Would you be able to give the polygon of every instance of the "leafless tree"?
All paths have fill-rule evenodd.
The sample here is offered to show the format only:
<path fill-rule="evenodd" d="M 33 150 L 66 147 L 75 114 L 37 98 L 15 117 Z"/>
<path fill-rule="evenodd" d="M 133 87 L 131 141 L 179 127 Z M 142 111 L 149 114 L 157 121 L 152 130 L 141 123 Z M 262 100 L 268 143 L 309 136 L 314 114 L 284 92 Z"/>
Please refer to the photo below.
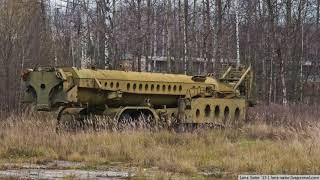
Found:
<path fill-rule="evenodd" d="M 300 102 L 304 99 L 303 88 L 304 84 L 311 79 L 316 82 L 319 78 L 320 59 L 320 0 L 255 0 L 251 1 L 239 0 L 235 3 L 230 0 L 119 0 L 62 0 L 60 4 L 56 4 L 51 0 L 0 0 L 0 78 L 1 82 L 0 93 L 0 111 L 10 111 L 19 104 L 22 85 L 21 81 L 16 81 L 22 69 L 40 66 L 75 66 L 80 67 L 96 65 L 100 68 L 106 68 L 117 69 L 123 60 L 131 62 L 135 71 L 158 71 L 171 73 L 202 74 L 214 72 L 218 75 L 223 63 L 234 64 L 240 55 L 241 64 L 247 65 L 251 64 L 255 72 L 255 86 L 258 99 L 271 103 L 287 104 L 291 102 Z"/>

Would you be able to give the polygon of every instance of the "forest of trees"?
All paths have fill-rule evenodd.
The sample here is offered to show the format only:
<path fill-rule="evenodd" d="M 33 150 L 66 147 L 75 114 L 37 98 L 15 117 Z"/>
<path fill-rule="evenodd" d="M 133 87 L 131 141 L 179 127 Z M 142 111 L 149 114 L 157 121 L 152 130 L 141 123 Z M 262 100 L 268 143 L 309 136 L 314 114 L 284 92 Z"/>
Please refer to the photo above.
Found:
<path fill-rule="evenodd" d="M 303 102 L 302 86 L 310 77 L 317 80 L 319 70 L 320 50 L 320 0 L 0 0 L 0 111 L 7 112 L 19 108 L 23 86 L 20 76 L 23 69 L 39 66 L 73 66 L 80 67 L 84 64 L 89 64 L 97 67 L 114 69 L 119 66 L 119 62 L 130 55 L 134 71 L 142 71 L 141 59 L 145 59 L 147 65 L 151 63 L 152 57 L 160 56 L 167 58 L 167 73 L 192 73 L 192 60 L 199 57 L 206 61 L 206 68 L 203 73 L 219 71 L 223 63 L 234 63 L 237 58 L 237 51 L 239 46 L 241 64 L 247 65 L 251 64 L 255 73 L 256 92 L 257 98 L 263 102 L 285 104 Z M 306 62 L 310 64 L 308 72 L 303 72 Z M 147 71 L 153 71 L 152 65 Z"/>

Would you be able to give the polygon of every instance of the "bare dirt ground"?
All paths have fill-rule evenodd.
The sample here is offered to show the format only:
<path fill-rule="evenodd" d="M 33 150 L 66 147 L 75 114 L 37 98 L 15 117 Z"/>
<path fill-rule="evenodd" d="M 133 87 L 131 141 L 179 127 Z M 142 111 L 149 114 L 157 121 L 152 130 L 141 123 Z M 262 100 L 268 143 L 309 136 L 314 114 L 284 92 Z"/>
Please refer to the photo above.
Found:
<path fill-rule="evenodd" d="M 62 170 L 42 169 L 21 169 L 17 170 L 10 170 L 0 171 L 0 177 L 7 178 L 28 179 L 45 179 L 49 180 L 62 179 L 98 179 L 122 179 L 131 177 L 128 172 L 105 171 L 99 171 L 77 170 Z"/>
<path fill-rule="evenodd" d="M 157 179 L 164 177 L 170 179 L 183 179 L 192 178 L 189 176 L 185 176 L 182 174 L 170 173 L 166 173 L 162 172 L 156 167 L 140 169 L 137 167 L 124 167 L 119 164 L 115 163 L 115 165 L 101 166 L 94 170 L 92 169 L 87 169 L 86 163 L 66 161 L 56 160 L 42 165 L 35 164 L 21 163 L 9 163 L 3 164 L 0 173 L 0 179 L 44 179 L 48 180 L 65 179 L 93 179 L 97 180 L 108 179 Z M 199 174 L 199 176 L 194 176 L 195 178 L 200 179 L 207 177 L 216 178 L 210 173 L 205 173 L 203 174 Z"/>
<path fill-rule="evenodd" d="M 85 163 L 67 161 L 63 161 L 55 160 L 57 161 L 48 162 L 42 165 L 34 164 L 21 163 L 19 164 L 15 163 L 11 163 L 3 164 L 2 167 L 3 170 L 0 170 L 0 177 L 5 178 L 9 178 L 9 177 L 13 178 L 24 179 L 63 179 L 67 178 L 78 179 L 104 179 L 108 178 L 117 179 L 129 178 L 134 176 L 135 174 L 129 171 L 131 170 L 124 171 L 118 170 L 120 169 L 110 167 L 109 170 L 86 170 L 81 168 L 85 168 Z"/>

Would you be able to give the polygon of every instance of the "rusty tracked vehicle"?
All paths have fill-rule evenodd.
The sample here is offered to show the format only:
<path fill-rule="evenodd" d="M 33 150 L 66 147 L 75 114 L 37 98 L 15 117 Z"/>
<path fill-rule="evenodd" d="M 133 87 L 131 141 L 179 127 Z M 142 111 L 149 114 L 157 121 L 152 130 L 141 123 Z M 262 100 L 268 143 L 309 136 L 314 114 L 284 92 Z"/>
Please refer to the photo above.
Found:
<path fill-rule="evenodd" d="M 94 115 L 111 117 L 116 124 L 124 124 L 129 122 L 125 119 L 130 119 L 130 122 L 138 121 L 141 116 L 147 117 L 151 117 L 153 125 L 161 124 L 165 124 L 169 126 L 176 125 L 197 126 L 195 125 L 211 124 L 224 125 L 241 123 L 246 117 L 247 108 L 250 104 L 252 72 L 251 67 L 238 69 L 229 67 L 218 80 L 210 76 L 192 76 L 171 74 L 140 72 L 131 72 L 112 70 L 84 69 L 71 67 L 68 68 L 40 68 L 26 71 L 22 77 L 26 85 L 26 89 L 24 99 L 24 103 L 33 103 L 37 111 L 59 111 L 57 128 L 63 124 L 74 123 L 84 126 L 88 117 Z"/>

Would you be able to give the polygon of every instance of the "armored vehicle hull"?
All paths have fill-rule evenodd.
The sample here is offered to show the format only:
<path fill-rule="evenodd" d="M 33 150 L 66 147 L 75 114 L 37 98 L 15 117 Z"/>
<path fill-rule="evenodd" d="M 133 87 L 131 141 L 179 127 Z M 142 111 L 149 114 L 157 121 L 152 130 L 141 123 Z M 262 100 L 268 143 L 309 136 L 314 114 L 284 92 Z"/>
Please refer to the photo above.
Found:
<path fill-rule="evenodd" d="M 26 83 L 26 90 L 24 102 L 29 103 L 34 103 L 37 110 L 42 111 L 54 111 L 60 109 L 59 118 L 67 114 L 77 115 L 76 121 L 81 121 L 89 115 L 105 115 L 112 118 L 117 122 L 121 122 L 125 118 L 139 119 L 140 116 L 151 116 L 154 122 L 167 123 L 167 119 L 175 118 L 178 124 L 189 123 L 193 124 L 202 123 L 215 123 L 223 125 L 230 123 L 234 124 L 240 122 L 245 119 L 250 93 L 251 81 L 251 68 L 235 70 L 230 67 L 222 76 L 219 80 L 209 76 L 193 76 L 169 74 L 140 72 L 132 72 L 109 70 L 86 69 L 72 68 L 46 68 L 29 70 L 24 73 L 23 78 Z"/>

